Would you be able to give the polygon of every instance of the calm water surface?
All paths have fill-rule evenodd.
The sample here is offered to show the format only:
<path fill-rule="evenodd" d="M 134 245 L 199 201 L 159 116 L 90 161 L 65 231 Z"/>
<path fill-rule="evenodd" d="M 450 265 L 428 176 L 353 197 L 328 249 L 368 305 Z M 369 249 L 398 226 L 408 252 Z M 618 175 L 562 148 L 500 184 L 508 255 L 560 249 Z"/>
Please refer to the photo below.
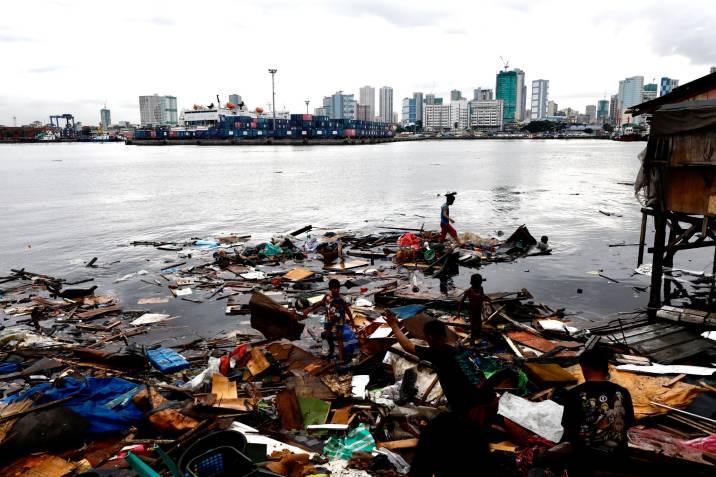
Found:
<path fill-rule="evenodd" d="M 148 249 L 126 246 L 133 240 L 180 240 L 229 233 L 251 234 L 260 238 L 308 224 L 333 229 L 374 229 L 380 226 L 396 226 L 437 228 L 442 192 L 459 191 L 451 213 L 458 229 L 488 236 L 526 224 L 534 236 L 549 235 L 555 255 L 484 267 L 487 291 L 529 289 L 538 300 L 555 307 L 565 307 L 585 324 L 620 311 L 630 311 L 646 304 L 647 296 L 631 288 L 646 285 L 645 277 L 631 276 L 636 263 L 636 247 L 607 247 L 614 242 L 638 243 L 640 215 L 631 185 L 638 170 L 637 154 L 644 144 L 589 140 L 549 141 L 480 141 L 400 143 L 350 147 L 211 147 L 205 146 L 143 147 L 114 144 L 56 144 L 0 145 L 0 276 L 15 267 L 58 276 L 85 273 L 82 263 L 97 255 L 103 264 L 120 261 L 92 273 L 97 279 L 106 281 L 104 292 L 112 292 L 114 278 L 150 266 Z M 593 274 L 600 270 L 620 283 L 612 283 Z M 165 252 L 166 260 L 177 257 Z"/>

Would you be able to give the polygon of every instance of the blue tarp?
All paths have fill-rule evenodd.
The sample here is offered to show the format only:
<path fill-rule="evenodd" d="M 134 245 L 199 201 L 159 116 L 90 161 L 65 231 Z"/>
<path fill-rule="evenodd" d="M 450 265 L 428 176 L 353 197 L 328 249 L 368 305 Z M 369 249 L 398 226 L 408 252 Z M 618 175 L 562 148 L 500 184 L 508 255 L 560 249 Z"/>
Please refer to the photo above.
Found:
<path fill-rule="evenodd" d="M 35 405 L 47 403 L 71 396 L 77 396 L 61 405 L 68 408 L 85 418 L 89 423 L 88 433 L 94 435 L 123 431 L 134 425 L 138 424 L 143 415 L 142 411 L 135 405 L 131 399 L 127 402 L 110 408 L 106 406 L 112 400 L 140 386 L 120 378 L 87 378 L 80 380 L 70 377 L 51 383 L 45 383 L 37 385 L 23 392 L 0 401 L 0 403 L 9 403 L 19 401 L 36 395 L 41 394 Z"/>
<path fill-rule="evenodd" d="M 412 317 L 426 309 L 424 305 L 413 304 L 394 308 L 389 309 L 401 320 L 407 319 Z"/>

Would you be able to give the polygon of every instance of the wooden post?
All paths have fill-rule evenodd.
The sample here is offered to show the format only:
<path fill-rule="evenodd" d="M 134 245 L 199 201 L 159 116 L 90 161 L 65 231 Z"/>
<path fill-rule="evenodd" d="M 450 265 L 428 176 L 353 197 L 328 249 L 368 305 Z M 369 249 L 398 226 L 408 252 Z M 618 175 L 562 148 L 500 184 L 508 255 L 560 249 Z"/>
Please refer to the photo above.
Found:
<path fill-rule="evenodd" d="M 637 268 L 643 263 L 644 248 L 645 246 L 645 240 L 647 221 L 647 213 L 644 211 L 642 211 L 642 218 L 639 243 Z"/>
<path fill-rule="evenodd" d="M 654 215 L 655 229 L 655 233 L 653 253 L 651 283 L 651 289 L 650 300 L 648 306 L 648 312 L 650 320 L 655 320 L 657 311 L 661 305 L 661 285 L 663 273 L 664 246 L 666 222 L 666 213 L 662 210 L 656 210 Z"/>
<path fill-rule="evenodd" d="M 678 240 L 681 231 L 678 225 L 678 221 L 672 216 L 670 224 L 667 221 L 667 225 L 670 225 L 669 229 L 669 235 L 666 243 L 662 265 L 662 271 L 664 267 L 673 268 L 674 256 L 676 251 L 671 244 L 675 244 Z M 663 281 L 663 292 L 662 303 L 666 305 L 671 305 L 671 289 L 672 279 L 667 279 Z"/>

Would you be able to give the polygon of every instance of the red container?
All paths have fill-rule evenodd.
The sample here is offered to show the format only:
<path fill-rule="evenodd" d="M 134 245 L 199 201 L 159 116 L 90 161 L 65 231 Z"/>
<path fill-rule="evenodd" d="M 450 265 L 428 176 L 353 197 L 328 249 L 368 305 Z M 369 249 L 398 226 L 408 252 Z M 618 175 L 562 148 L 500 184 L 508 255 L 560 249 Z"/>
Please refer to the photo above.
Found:
<path fill-rule="evenodd" d="M 311 121 L 313 117 L 313 115 L 309 114 L 304 114 L 303 116 L 303 120 L 306 121 Z"/>
<path fill-rule="evenodd" d="M 345 137 L 356 137 L 356 130 L 354 129 L 345 129 L 344 131 Z"/>
<path fill-rule="evenodd" d="M 156 138 L 157 136 L 156 131 L 150 131 L 150 137 L 152 138 Z"/>

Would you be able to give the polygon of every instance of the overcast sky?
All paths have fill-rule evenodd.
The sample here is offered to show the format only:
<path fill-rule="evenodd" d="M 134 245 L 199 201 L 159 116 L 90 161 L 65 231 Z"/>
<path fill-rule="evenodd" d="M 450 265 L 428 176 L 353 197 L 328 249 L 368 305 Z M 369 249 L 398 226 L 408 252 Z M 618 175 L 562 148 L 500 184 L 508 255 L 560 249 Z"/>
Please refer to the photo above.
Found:
<path fill-rule="evenodd" d="M 459 89 L 470 99 L 476 86 L 493 88 L 501 57 L 525 71 L 528 84 L 535 79 L 550 79 L 550 97 L 562 107 L 583 108 L 616 92 L 620 78 L 642 74 L 647 82 L 665 75 L 686 82 L 706 74 L 716 62 L 716 8 L 713 1 L 601 1 L 515 0 L 498 1 L 414 0 L 296 0 L 184 1 L 124 0 L 120 2 L 35 0 L 3 2 L 0 24 L 0 124 L 11 125 L 14 115 L 20 125 L 37 119 L 47 122 L 49 114 L 72 113 L 85 124 L 97 124 L 103 104 L 112 110 L 112 120 L 139 121 L 138 95 L 154 93 L 176 95 L 180 109 L 215 101 L 215 95 L 241 94 L 249 107 L 266 106 L 271 97 L 269 66 L 278 68 L 276 79 L 277 108 L 305 111 L 304 99 L 311 99 L 311 112 L 324 96 L 340 90 L 357 94 L 361 85 L 392 86 L 395 91 L 394 110 L 400 110 L 400 100 L 416 91 L 446 96 L 452 88 Z"/>

